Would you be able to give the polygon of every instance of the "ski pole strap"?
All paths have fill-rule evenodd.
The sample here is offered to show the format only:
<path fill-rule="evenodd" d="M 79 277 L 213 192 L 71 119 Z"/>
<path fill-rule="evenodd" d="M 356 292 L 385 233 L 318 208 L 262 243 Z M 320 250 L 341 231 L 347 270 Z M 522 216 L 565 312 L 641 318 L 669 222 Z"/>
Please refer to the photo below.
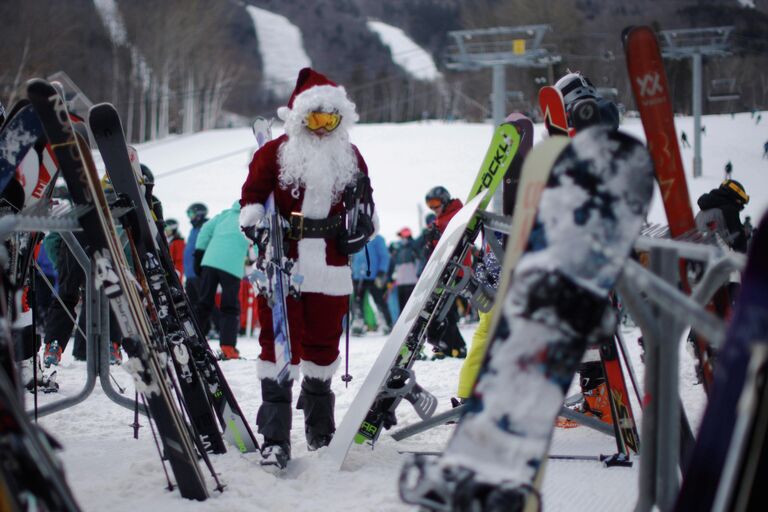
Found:
<path fill-rule="evenodd" d="M 288 229 L 287 238 L 297 241 L 306 238 L 325 238 L 323 239 L 335 238 L 338 232 L 344 228 L 344 216 L 341 214 L 334 215 L 323 219 L 314 219 L 306 218 L 301 212 L 292 212 L 288 220 Z"/>

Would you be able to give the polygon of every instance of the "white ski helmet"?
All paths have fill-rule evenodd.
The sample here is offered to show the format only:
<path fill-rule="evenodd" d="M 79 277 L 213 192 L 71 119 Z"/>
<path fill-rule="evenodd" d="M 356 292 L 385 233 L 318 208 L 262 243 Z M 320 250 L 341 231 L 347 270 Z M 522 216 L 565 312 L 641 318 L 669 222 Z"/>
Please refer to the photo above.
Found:
<path fill-rule="evenodd" d="M 562 93 L 564 104 L 566 107 L 578 99 L 587 98 L 599 98 L 599 95 L 594 85 L 584 76 L 579 72 L 571 72 L 562 77 L 556 82 L 555 87 Z"/>

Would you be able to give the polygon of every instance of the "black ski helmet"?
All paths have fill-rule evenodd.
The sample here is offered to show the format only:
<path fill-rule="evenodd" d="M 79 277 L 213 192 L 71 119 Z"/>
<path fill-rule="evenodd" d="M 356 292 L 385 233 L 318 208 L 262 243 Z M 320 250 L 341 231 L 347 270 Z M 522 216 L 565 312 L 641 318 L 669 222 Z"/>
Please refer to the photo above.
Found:
<path fill-rule="evenodd" d="M 590 80 L 579 72 L 571 72 L 562 77 L 556 82 L 555 86 L 561 93 L 563 97 L 563 101 L 566 108 L 572 103 L 577 100 L 587 98 L 600 98 L 597 90 Z"/>
<path fill-rule="evenodd" d="M 172 218 L 168 218 L 170 219 L 165 219 L 164 224 L 165 231 L 166 235 L 177 234 L 179 225 L 177 220 Z"/>
<path fill-rule="evenodd" d="M 206 205 L 202 203 L 197 202 L 191 204 L 187 209 L 186 213 L 190 221 L 201 220 L 205 218 L 208 214 L 208 209 Z"/>
<path fill-rule="evenodd" d="M 429 203 L 428 202 L 432 200 L 436 199 L 440 201 L 442 205 L 446 205 L 450 201 L 451 197 L 450 194 L 446 188 L 441 186 L 436 186 L 428 191 L 425 197 L 425 202 Z"/>
<path fill-rule="evenodd" d="M 719 188 L 729 193 L 729 195 L 742 205 L 748 204 L 750 198 L 749 197 L 741 183 L 735 180 L 729 179 L 725 179 L 721 184 Z"/>

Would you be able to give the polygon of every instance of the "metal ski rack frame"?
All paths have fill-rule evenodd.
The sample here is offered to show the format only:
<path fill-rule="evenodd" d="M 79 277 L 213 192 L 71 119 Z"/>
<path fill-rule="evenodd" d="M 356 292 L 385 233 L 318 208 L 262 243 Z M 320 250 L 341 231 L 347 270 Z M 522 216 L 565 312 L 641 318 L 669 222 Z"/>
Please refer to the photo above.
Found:
<path fill-rule="evenodd" d="M 679 473 L 681 448 L 682 420 L 687 423 L 679 396 L 679 342 L 689 326 L 696 331 L 705 332 L 714 349 L 721 346 L 726 334 L 726 322 L 704 309 L 717 290 L 728 282 L 731 272 L 743 270 L 746 262 L 745 255 L 732 252 L 700 236 L 689 236 L 685 241 L 656 237 L 665 235 L 658 226 L 651 226 L 636 240 L 635 249 L 650 254 L 650 271 L 631 259 L 627 262 L 616 289 L 642 334 L 646 353 L 644 386 L 645 396 L 654 398 L 644 404 L 641 431 L 641 451 L 638 501 L 635 512 L 645 512 L 657 507 L 663 511 L 672 510 L 679 489 L 680 477 Z M 677 288 L 681 259 L 699 262 L 706 266 L 706 270 L 689 297 Z M 487 231 L 509 232 L 511 222 L 508 218 L 482 211 L 481 215 L 487 240 L 495 239 Z M 500 247 L 490 246 L 498 254 Z"/>
<path fill-rule="evenodd" d="M 89 258 L 73 234 L 82 230 L 78 221 L 79 208 L 63 213 L 52 212 L 50 202 L 46 204 L 37 204 L 17 214 L 0 217 L 0 235 L 3 240 L 12 232 L 59 232 L 85 274 L 85 287 L 84 308 L 87 322 L 85 334 L 86 342 L 86 380 L 81 390 L 72 396 L 40 406 L 37 410 L 37 415 L 42 416 L 63 410 L 85 401 L 95 388 L 97 376 L 105 394 L 115 403 L 132 411 L 137 407 L 135 402 L 115 390 L 110 379 L 109 348 L 109 306 L 105 293 L 96 287 L 94 269 Z M 147 416 L 146 406 L 138 403 L 139 412 Z M 126 212 L 126 208 L 115 209 L 115 216 Z"/>
<path fill-rule="evenodd" d="M 642 439 L 636 512 L 645 512 L 657 507 L 661 511 L 672 510 L 679 490 L 680 478 L 678 469 L 680 464 L 682 405 L 679 395 L 679 342 L 689 326 L 695 331 L 706 332 L 708 340 L 717 348 L 725 338 L 726 323 L 706 310 L 705 306 L 719 288 L 729 281 L 730 272 L 743 269 L 745 258 L 741 255 L 733 253 L 715 245 L 640 236 L 635 247 L 650 254 L 650 271 L 634 261 L 629 261 L 617 286 L 617 290 L 643 335 L 645 351 L 645 396 L 653 398 L 644 402 L 641 430 Z M 681 258 L 707 264 L 707 269 L 689 297 L 677 288 Z"/>

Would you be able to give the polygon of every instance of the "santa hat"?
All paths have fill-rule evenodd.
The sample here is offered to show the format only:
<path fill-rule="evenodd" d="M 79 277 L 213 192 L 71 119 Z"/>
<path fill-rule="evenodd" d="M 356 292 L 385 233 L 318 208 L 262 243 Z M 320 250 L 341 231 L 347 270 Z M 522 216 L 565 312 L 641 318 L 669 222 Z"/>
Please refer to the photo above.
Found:
<path fill-rule="evenodd" d="M 321 74 L 308 67 L 302 69 L 299 73 L 294 90 L 288 102 L 287 106 L 279 107 L 277 111 L 278 118 L 286 122 L 291 114 L 297 114 L 299 118 L 311 111 L 324 111 L 328 112 L 335 111 L 342 115 L 342 124 L 354 124 L 359 118 L 355 110 L 355 104 L 351 102 L 347 96 L 345 89 Z"/>

